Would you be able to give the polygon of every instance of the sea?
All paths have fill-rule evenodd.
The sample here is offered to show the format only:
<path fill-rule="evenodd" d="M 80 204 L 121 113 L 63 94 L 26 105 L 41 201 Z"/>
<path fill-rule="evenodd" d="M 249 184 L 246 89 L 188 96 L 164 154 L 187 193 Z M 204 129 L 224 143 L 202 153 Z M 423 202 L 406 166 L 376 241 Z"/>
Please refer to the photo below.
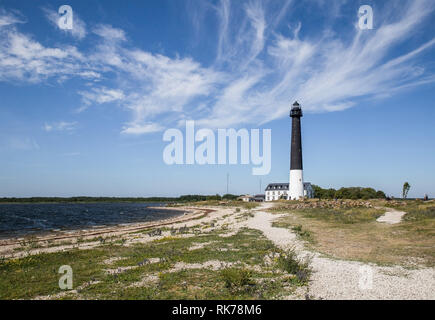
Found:
<path fill-rule="evenodd" d="M 175 217 L 184 213 L 177 210 L 172 210 L 155 208 L 165 206 L 165 203 L 130 203 L 117 202 L 115 203 L 58 203 L 24 204 L 0 204 L 0 239 L 30 235 L 37 235 L 51 232 L 68 231 L 93 228 L 107 226 L 124 225 L 141 222 L 148 222 Z"/>

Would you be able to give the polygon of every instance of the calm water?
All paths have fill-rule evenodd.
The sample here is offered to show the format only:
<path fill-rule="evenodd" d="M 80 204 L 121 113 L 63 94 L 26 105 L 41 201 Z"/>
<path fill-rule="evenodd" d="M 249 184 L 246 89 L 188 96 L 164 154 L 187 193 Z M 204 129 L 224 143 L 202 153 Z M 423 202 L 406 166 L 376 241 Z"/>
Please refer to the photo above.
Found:
<path fill-rule="evenodd" d="M 29 234 L 41 233 L 49 231 L 72 230 L 82 228 L 91 228 L 95 226 L 102 226 L 151 221 L 173 217 L 179 215 L 179 211 L 153 209 L 147 207 L 163 206 L 163 204 L 149 203 L 88 203 L 84 204 L 0 204 L 0 238 Z"/>

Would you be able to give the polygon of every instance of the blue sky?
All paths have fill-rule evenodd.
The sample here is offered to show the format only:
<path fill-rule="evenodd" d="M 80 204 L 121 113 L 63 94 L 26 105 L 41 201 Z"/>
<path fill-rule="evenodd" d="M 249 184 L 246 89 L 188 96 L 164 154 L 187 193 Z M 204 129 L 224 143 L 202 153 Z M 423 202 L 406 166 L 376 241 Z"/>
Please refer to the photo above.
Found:
<path fill-rule="evenodd" d="M 435 1 L 324 1 L 320 0 L 218 1 L 193 0 L 119 1 L 0 1 L 0 196 L 169 196 L 194 193 L 213 194 L 226 192 L 226 174 L 230 174 L 230 193 L 259 193 L 260 183 L 288 182 L 290 120 L 288 114 L 291 103 L 298 99 L 304 111 L 302 123 L 305 180 L 325 187 L 370 186 L 399 197 L 404 180 L 411 184 L 410 196 L 435 195 L 435 24 Z M 183 128 L 184 120 L 195 120 L 198 128 L 256 128 L 272 130 L 272 168 L 269 175 L 259 177 L 251 174 L 252 165 L 166 165 L 161 157 L 167 142 L 162 141 L 163 132 L 169 128 Z M 68 3 L 74 11 L 74 29 L 62 31 L 57 25 L 58 7 Z M 358 7 L 365 4 L 372 5 L 374 13 L 374 30 L 358 29 Z"/>

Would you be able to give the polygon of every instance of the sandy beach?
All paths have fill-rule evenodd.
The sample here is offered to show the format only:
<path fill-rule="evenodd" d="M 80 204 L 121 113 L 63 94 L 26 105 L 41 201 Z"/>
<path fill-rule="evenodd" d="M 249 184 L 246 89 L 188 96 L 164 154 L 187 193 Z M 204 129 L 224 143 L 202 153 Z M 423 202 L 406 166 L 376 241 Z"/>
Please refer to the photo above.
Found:
<path fill-rule="evenodd" d="M 170 218 L 151 222 L 139 223 L 132 223 L 123 225 L 109 226 L 98 226 L 93 228 L 54 232 L 42 235 L 9 238 L 0 240 L 0 256 L 7 258 L 19 258 L 30 254 L 34 254 L 54 252 L 76 248 L 85 249 L 95 247 L 98 241 L 88 241 L 94 238 L 98 238 L 102 239 L 125 236 L 129 234 L 156 228 L 167 227 L 179 227 L 184 223 L 189 225 L 189 221 L 196 219 L 203 218 L 214 209 L 204 209 L 188 207 L 167 208 L 158 206 L 157 210 L 176 210 L 180 211 L 181 215 L 174 218 Z M 38 245 L 38 249 L 32 249 L 25 252 L 16 252 L 16 249 L 24 245 Z M 65 245 L 66 240 L 72 243 L 69 245 Z"/>

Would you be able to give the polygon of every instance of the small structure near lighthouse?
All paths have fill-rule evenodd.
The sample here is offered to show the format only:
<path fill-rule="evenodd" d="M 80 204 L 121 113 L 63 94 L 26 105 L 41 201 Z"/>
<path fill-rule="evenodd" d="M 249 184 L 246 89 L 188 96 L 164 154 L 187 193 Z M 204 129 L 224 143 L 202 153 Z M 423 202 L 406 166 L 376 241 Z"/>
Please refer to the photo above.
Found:
<path fill-rule="evenodd" d="M 282 199 L 293 200 L 298 200 L 302 198 L 314 198 L 314 192 L 310 183 L 303 181 L 302 143 L 301 130 L 301 119 L 303 115 L 302 110 L 297 100 L 293 105 L 290 112 L 290 116 L 292 120 L 291 146 L 289 183 L 272 183 L 268 185 L 265 191 L 265 200 L 270 201 Z"/>

